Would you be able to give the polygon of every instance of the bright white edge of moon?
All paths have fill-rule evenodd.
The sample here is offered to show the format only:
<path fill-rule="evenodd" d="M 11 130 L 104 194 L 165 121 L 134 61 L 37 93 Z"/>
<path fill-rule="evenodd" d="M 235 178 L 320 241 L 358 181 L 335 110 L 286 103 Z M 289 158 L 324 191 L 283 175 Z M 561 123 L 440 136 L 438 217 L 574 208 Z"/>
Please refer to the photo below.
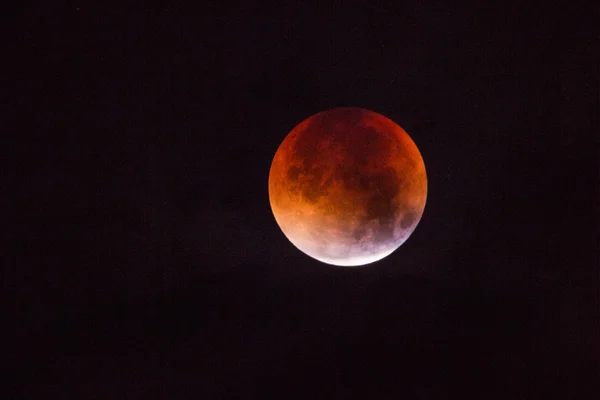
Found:
<path fill-rule="evenodd" d="M 388 256 L 396 250 L 396 248 L 392 248 L 394 249 L 384 251 L 380 253 L 367 255 L 363 256 L 354 256 L 347 259 L 335 259 L 321 258 L 323 259 L 314 258 L 324 263 L 333 265 L 337 266 L 348 267 L 361 266 L 373 263 L 382 259 Z"/>
<path fill-rule="evenodd" d="M 327 243 L 316 241 L 304 235 L 286 235 L 289 241 L 299 250 L 306 255 L 318 261 L 331 265 L 345 267 L 353 267 L 367 265 L 381 260 L 391 254 L 406 242 L 417 227 L 419 220 L 414 225 L 407 229 L 402 230 L 395 240 L 390 241 L 383 243 L 375 243 L 371 241 L 348 243 Z"/>

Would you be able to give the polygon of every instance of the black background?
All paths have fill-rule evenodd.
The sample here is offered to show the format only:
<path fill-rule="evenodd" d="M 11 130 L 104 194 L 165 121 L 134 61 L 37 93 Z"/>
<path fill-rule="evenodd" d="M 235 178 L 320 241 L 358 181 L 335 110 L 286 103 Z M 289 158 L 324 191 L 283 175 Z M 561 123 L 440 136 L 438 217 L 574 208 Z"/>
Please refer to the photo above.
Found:
<path fill-rule="evenodd" d="M 4 342 L 8 398 L 122 399 L 259 398 L 275 393 L 280 398 L 320 398 L 417 399 L 461 397 L 478 399 L 597 398 L 599 344 L 598 317 L 598 7 L 575 2 L 512 2 L 460 5 L 443 2 L 371 2 L 358 6 L 323 4 L 317 7 L 289 2 L 246 2 L 242 5 L 201 2 L 46 2 L 36 1 L 8 6 L 2 22 L 4 123 L 3 144 L 3 218 L 9 234 L 3 264 L 8 327 Z M 425 213 L 413 236 L 391 256 L 366 268 L 340 268 L 318 263 L 296 250 L 281 233 L 270 211 L 267 189 L 268 166 L 280 142 L 296 124 L 316 112 L 335 106 L 357 106 L 380 112 L 403 126 L 419 147 L 427 166 L 429 190 Z"/>

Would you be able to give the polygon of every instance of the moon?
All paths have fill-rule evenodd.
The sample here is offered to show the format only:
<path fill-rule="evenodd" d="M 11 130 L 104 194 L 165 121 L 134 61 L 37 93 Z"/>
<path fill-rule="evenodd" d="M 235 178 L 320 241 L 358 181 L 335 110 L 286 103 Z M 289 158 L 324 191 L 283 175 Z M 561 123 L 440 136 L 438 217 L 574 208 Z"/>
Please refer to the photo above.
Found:
<path fill-rule="evenodd" d="M 403 129 L 390 119 L 378 113 L 360 108 L 343 107 L 326 110 L 311 116 L 300 123 L 286 136 L 276 152 L 271 165 L 268 182 L 269 200 L 275 220 L 289 241 L 304 254 L 324 263 L 339 266 L 357 266 L 369 264 L 387 257 L 404 243 L 416 228 L 424 211 L 427 195 L 427 179 L 424 161 L 415 143 Z"/>

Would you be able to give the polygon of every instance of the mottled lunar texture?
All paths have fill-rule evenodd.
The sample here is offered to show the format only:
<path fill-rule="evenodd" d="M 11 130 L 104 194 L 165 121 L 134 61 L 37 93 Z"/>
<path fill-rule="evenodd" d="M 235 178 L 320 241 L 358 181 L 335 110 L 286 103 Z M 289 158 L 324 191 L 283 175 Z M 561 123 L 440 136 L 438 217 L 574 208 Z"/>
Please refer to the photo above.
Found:
<path fill-rule="evenodd" d="M 313 115 L 296 126 L 283 141 L 274 157 L 269 174 L 269 199 L 276 221 L 288 239 L 300 250 L 311 257 L 325 263 L 342 266 L 354 266 L 368 264 L 386 257 L 404 243 L 416 228 L 424 210 L 427 194 L 427 179 L 424 163 L 418 148 L 405 131 L 391 120 L 377 113 L 359 108 L 335 108 Z"/>

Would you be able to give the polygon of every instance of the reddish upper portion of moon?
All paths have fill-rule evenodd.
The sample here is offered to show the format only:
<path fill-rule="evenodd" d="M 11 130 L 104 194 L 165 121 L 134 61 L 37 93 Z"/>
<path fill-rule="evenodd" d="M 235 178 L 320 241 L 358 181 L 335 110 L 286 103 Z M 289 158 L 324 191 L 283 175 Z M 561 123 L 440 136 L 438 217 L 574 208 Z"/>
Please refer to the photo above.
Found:
<path fill-rule="evenodd" d="M 402 244 L 416 228 L 424 210 L 427 194 L 427 181 L 424 163 L 418 148 L 402 128 L 383 115 L 360 108 L 336 108 L 313 115 L 296 126 L 287 136 L 278 149 L 272 163 L 269 178 L 269 199 L 276 221 L 289 240 L 299 249 L 313 258 L 334 265 L 360 265 L 372 262 L 387 256 Z"/>

